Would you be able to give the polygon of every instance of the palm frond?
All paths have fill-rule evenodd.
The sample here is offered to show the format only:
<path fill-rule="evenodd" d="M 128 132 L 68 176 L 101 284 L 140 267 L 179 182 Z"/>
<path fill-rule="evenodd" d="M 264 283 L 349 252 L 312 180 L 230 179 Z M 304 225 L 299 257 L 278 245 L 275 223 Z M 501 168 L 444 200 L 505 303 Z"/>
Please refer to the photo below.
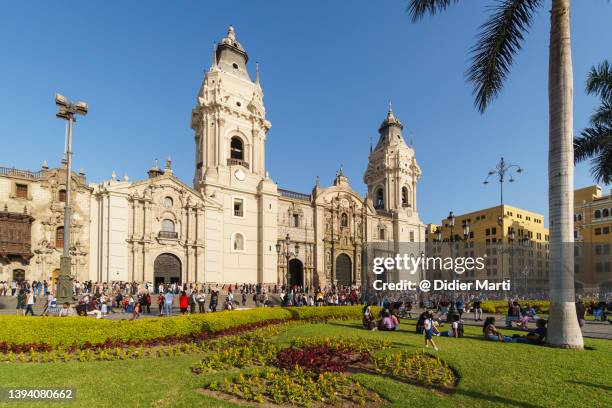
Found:
<path fill-rule="evenodd" d="M 591 115 L 590 120 L 591 124 L 596 125 L 612 124 L 612 99 L 610 100 L 603 100 L 602 105 L 596 108 L 595 112 Z"/>
<path fill-rule="evenodd" d="M 482 113 L 491 101 L 500 93 L 513 61 L 514 57 L 521 48 L 524 36 L 530 27 L 536 10 L 543 5 L 543 0 L 498 0 L 497 4 L 491 7 L 492 16 L 480 28 L 476 45 L 471 49 L 472 59 L 471 66 L 466 72 L 467 79 L 474 84 L 475 107 Z"/>
<path fill-rule="evenodd" d="M 606 124 L 604 125 L 597 125 L 587 128 L 582 131 L 580 136 L 574 139 L 574 159 L 576 163 L 592 157 L 592 162 L 591 172 L 596 180 L 609 184 L 612 180 L 612 124 Z"/>
<path fill-rule="evenodd" d="M 610 143 L 612 140 L 612 126 L 598 125 L 594 125 L 594 126 L 586 128 L 582 131 L 580 136 L 574 139 L 574 158 L 575 162 L 579 162 L 596 154 L 605 147 L 606 143 Z"/>
<path fill-rule="evenodd" d="M 603 99 L 612 101 L 612 66 L 606 59 L 596 67 L 592 67 L 587 76 L 586 85 L 586 92 L 589 94 L 595 94 L 599 96 Z"/>
<path fill-rule="evenodd" d="M 597 156 L 592 159 L 591 164 L 591 172 L 596 182 L 600 182 L 606 184 L 612 184 L 612 141 L 603 149 L 600 152 Z"/>
<path fill-rule="evenodd" d="M 450 6 L 459 2 L 459 0 L 411 0 L 408 6 L 407 11 L 411 17 L 412 22 L 416 22 L 423 18 L 427 14 L 433 15 L 437 13 L 441 12 L 445 10 Z"/>

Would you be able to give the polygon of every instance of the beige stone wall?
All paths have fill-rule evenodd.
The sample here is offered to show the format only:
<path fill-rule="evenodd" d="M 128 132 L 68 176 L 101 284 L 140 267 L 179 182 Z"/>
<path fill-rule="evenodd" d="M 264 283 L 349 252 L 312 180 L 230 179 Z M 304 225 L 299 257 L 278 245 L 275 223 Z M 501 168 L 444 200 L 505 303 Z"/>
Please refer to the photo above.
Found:
<path fill-rule="evenodd" d="M 28 213 L 34 217 L 31 232 L 32 251 L 35 255 L 28 263 L 0 261 L 0 280 L 12 280 L 12 269 L 24 269 L 26 273 L 26 280 L 50 280 L 55 271 L 59 269 L 59 260 L 63 250 L 56 247 L 56 228 L 64 225 L 64 203 L 59 201 L 59 191 L 66 188 L 65 168 L 45 169 L 38 172 L 21 171 L 7 174 L 0 174 L 0 205 L 6 205 L 10 212 L 23 212 L 25 208 Z M 72 177 L 72 229 L 71 233 L 72 273 L 79 280 L 87 279 L 89 272 L 89 251 L 90 199 L 92 190 L 87 186 L 84 175 L 73 173 Z M 15 193 L 15 184 L 23 184 L 28 186 L 28 198 L 18 198 Z"/>
<path fill-rule="evenodd" d="M 130 280 L 154 282 L 155 260 L 159 255 L 166 253 L 173 254 L 181 261 L 181 282 L 203 281 L 205 277 L 204 264 L 204 240 L 205 218 L 204 203 L 197 193 L 179 181 L 168 171 L 164 175 L 132 184 L 129 189 L 128 198 L 131 214 L 128 223 L 128 243 Z M 174 226 L 173 230 L 164 232 L 164 223 L 170 223 Z"/>

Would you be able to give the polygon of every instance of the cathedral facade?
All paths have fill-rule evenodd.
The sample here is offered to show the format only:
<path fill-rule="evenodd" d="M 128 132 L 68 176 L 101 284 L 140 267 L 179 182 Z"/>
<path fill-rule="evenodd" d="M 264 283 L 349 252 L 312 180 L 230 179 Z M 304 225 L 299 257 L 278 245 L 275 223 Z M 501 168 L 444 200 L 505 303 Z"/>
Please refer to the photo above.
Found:
<path fill-rule="evenodd" d="M 348 285 L 361 283 L 363 246 L 373 242 L 386 242 L 395 247 L 401 242 L 425 243 L 425 227 L 420 221 L 417 209 L 417 184 L 421 174 L 412 146 L 407 145 L 402 134 L 403 125 L 390 108 L 379 129 L 379 142 L 371 151 L 363 178 L 368 193 L 363 197 L 356 192 L 340 167 L 330 186 L 324 188 L 319 182 L 307 193 L 289 191 L 278 187 L 266 170 L 265 144 L 271 124 L 267 119 L 258 69 L 253 80 L 247 71 L 248 55 L 230 26 L 228 33 L 214 48 L 211 68 L 206 72 L 191 114 L 191 127 L 194 132 L 195 156 L 193 183 L 189 186 L 174 176 L 170 159 L 163 165 L 155 164 L 143 180 L 133 182 L 113 174 L 109 181 L 88 184 L 82 171 L 73 175 L 74 188 L 71 239 L 72 270 L 77 280 L 112 281 L 254 283 L 320 286 L 332 283 Z M 0 280 L 51 279 L 57 274 L 64 240 L 62 211 L 65 203 L 65 167 L 50 169 L 45 165 L 37 172 L 0 168 Z"/>

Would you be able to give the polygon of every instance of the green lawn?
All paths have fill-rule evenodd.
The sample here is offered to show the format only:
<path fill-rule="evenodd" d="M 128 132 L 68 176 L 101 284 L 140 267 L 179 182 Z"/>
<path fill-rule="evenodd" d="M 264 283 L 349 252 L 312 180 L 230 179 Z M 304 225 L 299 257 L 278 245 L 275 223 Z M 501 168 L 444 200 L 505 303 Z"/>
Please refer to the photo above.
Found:
<path fill-rule="evenodd" d="M 608 340 L 584 339 L 589 350 L 580 352 L 517 344 L 503 344 L 481 340 L 480 328 L 466 326 L 466 337 L 462 339 L 435 338 L 441 350 L 437 353 L 457 370 L 461 380 L 453 395 L 443 395 L 418 387 L 400 383 L 381 377 L 362 374 L 356 376 L 364 385 L 376 391 L 389 401 L 389 407 L 475 407 L 505 406 L 516 407 L 612 407 L 612 370 L 610 360 L 612 353 L 612 342 Z M 68 387 L 77 389 L 77 402 L 65 406 L 162 407 L 202 406 L 207 407 L 232 407 L 237 405 L 208 398 L 197 391 L 203 379 L 191 373 L 190 366 L 200 359 L 202 355 L 187 356 L 120 361 L 84 363 L 24 364 L 0 363 L 0 387 Z M 418 350 L 422 345 L 422 336 L 414 333 L 414 324 L 404 323 L 400 332 L 368 332 L 361 329 L 359 322 L 331 322 L 327 324 L 307 324 L 291 328 L 275 340 L 285 344 L 293 336 L 344 336 L 385 337 L 391 340 L 394 349 Z M 4 406 L 17 407 L 27 404 L 11 403 Z M 28 406 L 43 406 L 49 403 L 37 403 Z M 56 408 L 63 404 L 51 404 Z"/>

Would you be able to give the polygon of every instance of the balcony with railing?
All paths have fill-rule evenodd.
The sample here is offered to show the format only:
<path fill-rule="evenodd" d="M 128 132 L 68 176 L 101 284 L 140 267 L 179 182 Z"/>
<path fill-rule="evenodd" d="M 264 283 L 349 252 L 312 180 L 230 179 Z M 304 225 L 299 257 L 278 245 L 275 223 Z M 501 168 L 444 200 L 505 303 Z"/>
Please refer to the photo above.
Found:
<path fill-rule="evenodd" d="M 23 178 L 33 180 L 38 179 L 42 177 L 42 171 L 33 172 L 28 170 L 23 170 L 12 168 L 0 167 L 0 175 L 3 175 Z"/>
<path fill-rule="evenodd" d="M 249 169 L 249 163 L 246 162 L 246 161 L 239 159 L 232 158 L 228 158 L 227 161 L 227 165 L 230 166 L 238 165 L 247 168 L 245 169 Z"/>
<path fill-rule="evenodd" d="M 376 211 L 377 215 L 383 216 L 386 217 L 393 218 L 394 214 L 392 211 L 388 211 L 383 209 L 378 209 L 377 207 Z"/>
<path fill-rule="evenodd" d="M 169 231 L 165 231 L 161 230 L 163 231 L 159 231 L 158 236 L 159 238 L 166 239 L 178 239 L 178 234 L 177 232 Z"/>
<path fill-rule="evenodd" d="M 279 192 L 281 196 L 297 200 L 306 201 L 311 201 L 311 195 L 292 191 L 283 189 L 278 189 L 278 193 Z"/>

